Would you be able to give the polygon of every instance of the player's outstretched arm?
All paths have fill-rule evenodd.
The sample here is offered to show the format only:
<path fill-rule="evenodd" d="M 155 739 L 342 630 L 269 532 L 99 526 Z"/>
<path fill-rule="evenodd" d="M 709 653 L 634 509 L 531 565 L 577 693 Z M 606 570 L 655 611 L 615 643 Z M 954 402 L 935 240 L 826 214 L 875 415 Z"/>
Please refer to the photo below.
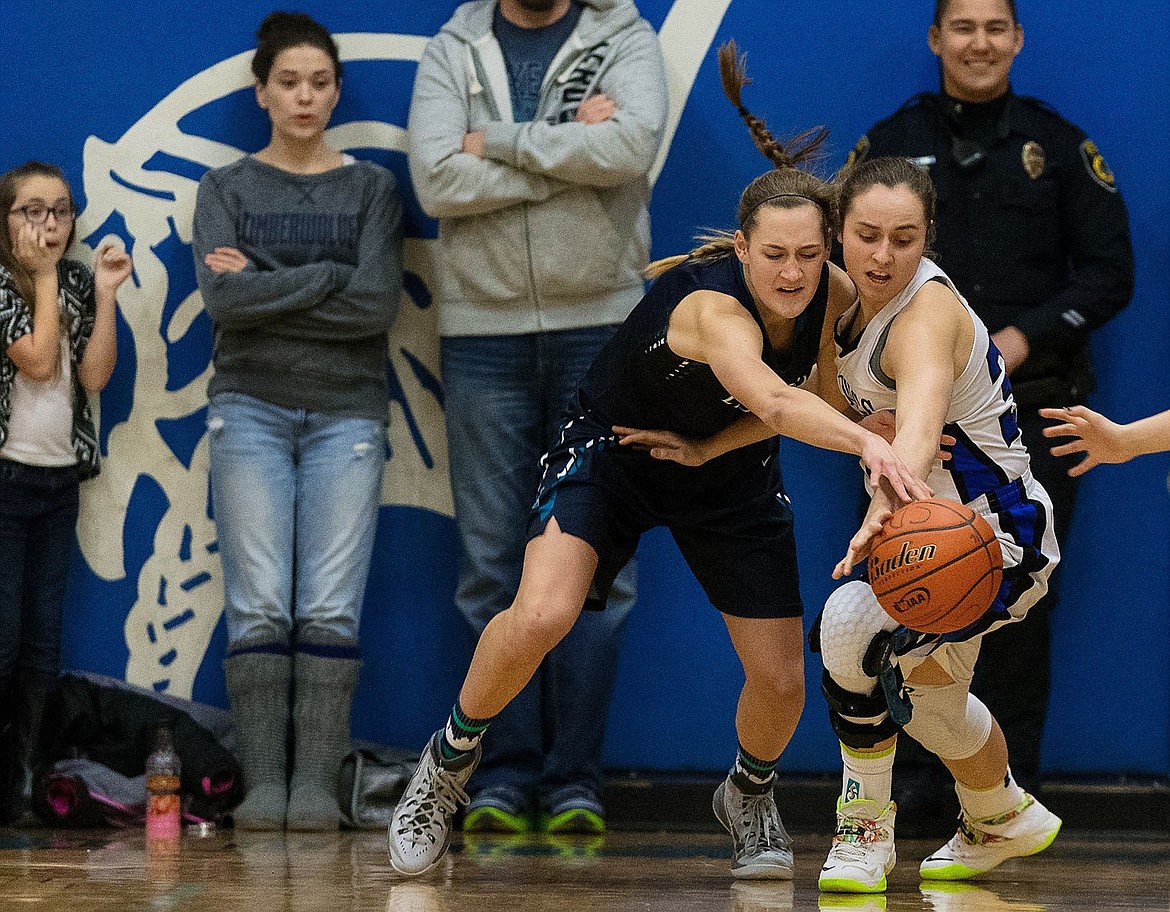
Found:
<path fill-rule="evenodd" d="M 685 351 L 671 342 L 671 348 L 688 357 L 694 357 L 708 364 L 723 387 L 752 414 L 776 433 L 822 448 L 860 456 L 874 487 L 886 480 L 900 502 L 930 496 L 930 490 L 884 439 L 862 428 L 811 392 L 790 386 L 762 360 L 762 334 L 752 317 L 733 299 L 713 294 L 695 303 L 692 331 Z"/>
<path fill-rule="evenodd" d="M 746 415 L 724 429 L 707 438 L 697 438 L 681 435 L 671 431 L 614 426 L 612 430 L 618 435 L 620 444 L 648 451 L 654 459 L 677 462 L 684 465 L 695 467 L 733 450 L 776 436 L 776 432 L 753 415 Z"/>
<path fill-rule="evenodd" d="M 1122 463 L 1141 455 L 1170 450 L 1170 410 L 1165 411 L 1127 424 L 1119 424 L 1084 406 L 1078 405 L 1065 408 L 1046 408 L 1039 410 L 1042 417 L 1059 422 L 1043 429 L 1044 435 L 1050 437 L 1071 437 L 1076 439 L 1052 447 L 1051 451 L 1056 457 L 1084 452 L 1085 458 L 1068 470 L 1069 476 L 1080 476 L 1099 464 L 1107 463 L 1112 464 Z"/>

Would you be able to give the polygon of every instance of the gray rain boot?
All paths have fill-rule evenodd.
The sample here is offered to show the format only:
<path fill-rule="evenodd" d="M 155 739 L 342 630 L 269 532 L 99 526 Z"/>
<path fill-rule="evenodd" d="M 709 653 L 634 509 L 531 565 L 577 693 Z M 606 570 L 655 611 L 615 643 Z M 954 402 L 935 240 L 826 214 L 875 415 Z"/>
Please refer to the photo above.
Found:
<path fill-rule="evenodd" d="M 306 831 L 338 830 L 340 823 L 340 806 L 338 798 L 338 779 L 341 762 L 350 750 L 350 721 L 352 697 L 358 678 L 360 663 L 358 659 L 320 656 L 297 650 L 295 657 L 294 669 L 295 683 L 293 718 L 295 747 L 287 823 L 289 830 Z"/>
<path fill-rule="evenodd" d="M 288 654 L 249 651 L 233 654 L 224 661 L 226 684 L 235 728 L 244 780 L 245 798 L 232 814 L 236 828 L 248 830 L 281 830 L 285 828 L 288 805 L 287 748 L 292 657 Z"/>

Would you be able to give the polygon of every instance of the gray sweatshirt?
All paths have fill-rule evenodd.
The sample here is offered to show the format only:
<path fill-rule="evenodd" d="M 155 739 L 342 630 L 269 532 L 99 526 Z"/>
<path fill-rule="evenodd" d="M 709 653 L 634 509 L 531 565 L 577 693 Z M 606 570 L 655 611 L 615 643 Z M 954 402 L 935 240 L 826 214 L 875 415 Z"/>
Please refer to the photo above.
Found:
<path fill-rule="evenodd" d="M 214 371 L 208 395 L 226 391 L 243 393 L 284 407 L 385 420 L 388 406 L 387 337 L 402 289 L 402 203 L 392 173 L 373 162 L 356 161 L 320 175 L 295 175 L 247 156 L 232 164 L 209 171 L 199 184 L 193 228 L 193 251 L 199 289 L 215 326 Z M 204 256 L 218 247 L 236 247 L 250 263 L 242 272 L 217 274 L 204 264 Z"/>
<path fill-rule="evenodd" d="M 579 24 L 549 67 L 535 121 L 514 123 L 503 55 L 490 27 L 496 0 L 477 0 L 462 5 L 427 46 L 416 75 L 408 126 L 410 175 L 423 210 L 440 220 L 436 276 L 440 329 L 442 335 L 497 335 L 530 333 L 620 323 L 643 294 L 642 271 L 649 253 L 648 176 L 661 141 L 667 110 L 667 90 L 659 38 L 629 0 L 584 0 Z M 618 111 L 605 123 L 586 125 L 572 120 L 582 99 L 602 91 L 614 99 Z M 466 132 L 485 132 L 485 158 L 461 152 Z"/>

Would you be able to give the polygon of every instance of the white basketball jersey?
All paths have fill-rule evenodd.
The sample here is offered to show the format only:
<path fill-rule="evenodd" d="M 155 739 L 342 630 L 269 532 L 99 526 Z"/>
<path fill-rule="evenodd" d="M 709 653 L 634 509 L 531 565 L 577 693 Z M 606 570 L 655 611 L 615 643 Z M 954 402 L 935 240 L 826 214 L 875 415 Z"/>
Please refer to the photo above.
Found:
<path fill-rule="evenodd" d="M 950 461 L 936 460 L 926 480 L 937 496 L 965 503 L 988 520 L 1002 548 L 1005 578 L 992 608 L 973 624 L 953 633 L 933 638 L 913 655 L 931 654 L 946 661 L 949 649 L 969 649 L 963 643 L 1020 618 L 1046 593 L 1048 579 L 1060 556 L 1052 521 L 1052 506 L 1046 491 L 1031 475 L 1028 454 L 1019 435 L 1015 408 L 1002 358 L 990 341 L 989 332 L 942 270 L 924 257 L 908 287 L 877 314 L 854 343 L 835 333 L 839 386 L 854 409 L 863 414 L 897 407 L 896 383 L 881 370 L 880 360 L 893 321 L 927 281 L 943 281 L 959 299 L 974 325 L 974 340 L 965 367 L 955 383 L 942 432 L 956 439 Z M 966 665 L 973 667 L 977 646 Z"/>
<path fill-rule="evenodd" d="M 838 385 L 854 409 L 863 414 L 897 407 L 896 383 L 881 370 L 880 361 L 892 323 L 922 286 L 931 281 L 943 281 L 956 295 L 971 318 L 976 335 L 965 368 L 955 382 L 951 403 L 946 415 L 944 433 L 956 437 L 952 460 L 936 462 L 925 482 L 940 496 L 966 503 L 1027 475 L 1030 482 L 1029 458 L 1018 431 L 1014 401 L 1005 385 L 1006 373 L 1000 354 L 990 343 L 989 332 L 939 266 L 924 258 L 907 288 L 877 314 L 853 344 L 837 336 Z"/>

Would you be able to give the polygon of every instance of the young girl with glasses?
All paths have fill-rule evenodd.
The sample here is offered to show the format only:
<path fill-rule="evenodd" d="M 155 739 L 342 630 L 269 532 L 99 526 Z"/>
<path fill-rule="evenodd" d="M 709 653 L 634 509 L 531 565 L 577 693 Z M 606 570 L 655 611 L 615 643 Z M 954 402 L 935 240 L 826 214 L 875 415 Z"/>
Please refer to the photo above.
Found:
<path fill-rule="evenodd" d="M 31 161 L 0 176 L 0 203 L 7 216 L 0 224 L 0 494 L 0 821 L 13 822 L 26 815 L 45 696 L 58 674 L 62 609 L 79 501 L 79 481 L 98 473 L 98 441 L 87 395 L 103 390 L 116 364 L 115 294 L 132 270 L 131 257 L 110 243 L 98 248 L 94 269 L 65 256 L 75 236 L 74 205 L 70 189 L 58 167 Z"/>

